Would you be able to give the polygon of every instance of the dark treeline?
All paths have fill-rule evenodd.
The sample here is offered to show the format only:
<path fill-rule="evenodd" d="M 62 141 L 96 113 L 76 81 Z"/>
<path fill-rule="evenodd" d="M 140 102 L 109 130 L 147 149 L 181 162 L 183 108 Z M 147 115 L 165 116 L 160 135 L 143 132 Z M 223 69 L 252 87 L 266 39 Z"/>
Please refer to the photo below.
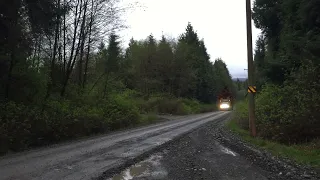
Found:
<path fill-rule="evenodd" d="M 186 114 L 211 111 L 216 107 L 207 104 L 215 103 L 218 92 L 226 86 L 235 91 L 233 83 L 225 63 L 220 59 L 211 62 L 203 40 L 200 40 L 192 25 L 188 24 L 185 32 L 176 40 L 169 39 L 163 36 L 158 40 L 151 35 L 144 40 L 131 40 L 128 48 L 124 49 L 120 46 L 120 42 L 117 32 L 125 27 L 121 22 L 121 13 L 126 9 L 117 6 L 118 0 L 99 1 L 91 0 L 72 0 L 40 1 L 6 0 L 0 2 L 0 79 L 1 83 L 0 92 L 0 152 L 14 151 L 77 137 L 106 132 L 139 124 L 150 123 L 154 118 L 151 114 L 159 113 Z M 109 39 L 102 43 L 101 39 Z"/>
<path fill-rule="evenodd" d="M 287 143 L 292 143 L 307 142 L 320 137 L 320 132 L 320 60 L 320 23 L 319 19 L 320 5 L 318 0 L 256 0 L 253 9 L 253 19 L 257 28 L 261 29 L 262 33 L 259 38 L 256 44 L 254 61 L 256 68 L 256 80 L 258 88 L 260 92 L 257 96 L 257 115 L 259 135 L 266 138 L 276 140 Z"/>
<path fill-rule="evenodd" d="M 140 41 L 136 41 L 132 39 L 130 42 L 129 47 L 126 51 L 125 58 L 126 67 L 124 69 L 128 68 L 125 80 L 126 86 L 132 89 L 135 89 L 147 96 L 153 93 L 168 93 L 173 95 L 176 97 L 180 97 L 196 99 L 204 103 L 210 103 L 215 102 L 217 94 L 226 86 L 233 89 L 233 84 L 225 63 L 220 59 L 216 59 L 214 63 L 211 62 L 203 40 L 199 40 L 197 35 L 194 31 L 190 23 L 186 28 L 186 32 L 180 36 L 177 42 L 168 40 L 164 37 L 162 37 L 158 44 L 151 34 L 146 40 Z"/>

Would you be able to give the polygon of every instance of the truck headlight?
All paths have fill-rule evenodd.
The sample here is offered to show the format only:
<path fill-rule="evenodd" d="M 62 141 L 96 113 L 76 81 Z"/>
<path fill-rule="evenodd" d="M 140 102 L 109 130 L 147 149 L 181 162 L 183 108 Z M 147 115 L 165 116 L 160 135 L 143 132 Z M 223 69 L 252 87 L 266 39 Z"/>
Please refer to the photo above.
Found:
<path fill-rule="evenodd" d="M 230 105 L 228 104 L 221 104 L 220 107 L 222 109 L 226 109 L 230 108 Z"/>

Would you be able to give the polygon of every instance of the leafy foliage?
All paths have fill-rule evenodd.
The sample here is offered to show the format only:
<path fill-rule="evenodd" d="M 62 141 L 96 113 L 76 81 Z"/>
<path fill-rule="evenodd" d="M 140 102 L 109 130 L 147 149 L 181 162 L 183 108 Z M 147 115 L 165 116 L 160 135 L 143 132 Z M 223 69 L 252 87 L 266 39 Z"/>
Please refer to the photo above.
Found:
<path fill-rule="evenodd" d="M 30 45 L 31 53 L 16 56 L 17 63 L 12 64 L 7 53 L 0 51 L 0 55 L 6 57 L 3 63 L 8 65 L 1 73 L 1 92 L 9 92 L 8 94 L 0 98 L 0 134 L 1 146 L 0 153 L 22 150 L 29 147 L 38 146 L 94 134 L 107 132 L 149 123 L 155 121 L 155 114 L 175 114 L 184 115 L 193 113 L 208 112 L 216 110 L 214 103 L 219 92 L 226 86 L 234 91 L 235 89 L 228 70 L 225 63 L 220 59 L 211 62 L 205 46 L 204 40 L 200 40 L 189 22 L 185 31 L 177 41 L 169 40 L 163 35 L 159 42 L 152 34 L 143 40 L 131 40 L 127 49 L 123 50 L 120 45 L 120 41 L 115 30 L 109 34 L 107 45 L 100 41 L 99 45 L 90 38 L 98 38 L 89 34 L 96 33 L 98 26 L 92 25 L 90 21 L 98 21 L 93 16 L 95 12 L 92 6 L 88 0 L 81 1 L 80 6 L 75 0 L 72 7 L 59 7 L 59 1 L 55 5 L 59 13 L 55 15 L 53 26 L 48 29 L 47 25 L 42 27 L 51 32 L 36 32 L 42 35 L 49 33 L 48 44 L 35 40 L 36 46 Z M 78 27 L 64 25 L 64 16 L 78 21 Z M 74 39 L 61 38 L 72 29 L 76 32 Z M 68 8 L 73 8 L 81 6 L 83 11 L 68 11 Z M 78 12 L 78 18 L 68 14 Z M 42 45 L 49 48 L 38 49 Z M 37 35 L 31 32 L 30 35 Z M 92 17 L 87 15 L 92 13 Z"/>
<path fill-rule="evenodd" d="M 263 89 L 257 96 L 257 115 L 259 135 L 265 138 L 277 140 L 286 143 L 298 143 L 312 140 L 320 137 L 319 108 L 320 103 L 319 99 L 320 85 L 319 79 L 320 75 L 319 66 L 320 62 L 319 45 L 319 20 L 320 16 L 318 12 L 320 6 L 318 1 L 280 0 L 271 1 L 265 0 L 256 0 L 253 9 L 253 18 L 256 26 L 263 31 L 256 44 L 255 54 L 256 78 L 258 87 Z"/>

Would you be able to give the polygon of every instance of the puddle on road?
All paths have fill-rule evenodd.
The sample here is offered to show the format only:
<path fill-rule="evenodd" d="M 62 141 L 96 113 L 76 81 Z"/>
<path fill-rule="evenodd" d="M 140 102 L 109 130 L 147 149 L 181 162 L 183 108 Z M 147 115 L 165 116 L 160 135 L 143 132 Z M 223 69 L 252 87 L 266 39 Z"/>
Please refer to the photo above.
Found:
<path fill-rule="evenodd" d="M 147 159 L 136 164 L 132 166 L 120 173 L 121 174 L 116 175 L 110 179 L 108 180 L 128 180 L 140 178 L 144 178 L 148 177 L 154 179 L 164 179 L 167 175 L 167 171 L 162 167 L 160 162 L 163 157 L 161 154 L 157 154 L 153 155 Z"/>
<path fill-rule="evenodd" d="M 216 141 L 214 142 L 216 146 L 220 148 L 220 150 L 224 153 L 229 154 L 233 156 L 238 156 L 238 154 L 220 144 L 220 143 Z"/>
<path fill-rule="evenodd" d="M 220 145 L 221 151 L 227 154 L 234 155 L 232 156 L 237 156 L 237 154 L 229 149 Z"/>

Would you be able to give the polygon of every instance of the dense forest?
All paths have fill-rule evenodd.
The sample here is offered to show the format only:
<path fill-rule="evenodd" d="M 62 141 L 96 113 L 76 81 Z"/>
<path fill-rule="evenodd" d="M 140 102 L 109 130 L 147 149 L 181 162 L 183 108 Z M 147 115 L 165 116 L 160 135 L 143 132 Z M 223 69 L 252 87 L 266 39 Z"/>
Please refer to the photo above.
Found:
<path fill-rule="evenodd" d="M 263 31 L 256 43 L 254 60 L 255 66 L 255 79 L 259 92 L 256 97 L 256 110 L 259 135 L 265 138 L 291 144 L 308 142 L 320 137 L 320 50 L 320 2 L 316 0 L 256 0 L 253 9 L 253 19 L 256 27 Z M 245 120 L 243 126 L 247 127 Z M 245 109 L 243 113 L 248 113 Z"/>
<path fill-rule="evenodd" d="M 185 32 L 175 40 L 169 39 L 163 36 L 158 40 L 151 35 L 142 40 L 131 39 L 128 48 L 121 47 L 117 33 L 125 27 L 120 18 L 122 13 L 126 8 L 117 6 L 118 1 L 72 0 L 38 0 L 34 1 L 20 0 L 5 0 L 0 2 L 0 120 L 0 153 L 21 150 L 31 147 L 53 143 L 68 139 L 100 133 L 105 133 L 110 131 L 153 122 L 155 114 L 167 113 L 172 114 L 187 114 L 211 111 L 215 109 L 215 103 L 217 95 L 226 85 L 235 93 L 236 89 L 225 63 L 220 59 L 212 60 L 206 50 L 204 40 L 200 39 L 190 23 L 186 27 Z"/>

